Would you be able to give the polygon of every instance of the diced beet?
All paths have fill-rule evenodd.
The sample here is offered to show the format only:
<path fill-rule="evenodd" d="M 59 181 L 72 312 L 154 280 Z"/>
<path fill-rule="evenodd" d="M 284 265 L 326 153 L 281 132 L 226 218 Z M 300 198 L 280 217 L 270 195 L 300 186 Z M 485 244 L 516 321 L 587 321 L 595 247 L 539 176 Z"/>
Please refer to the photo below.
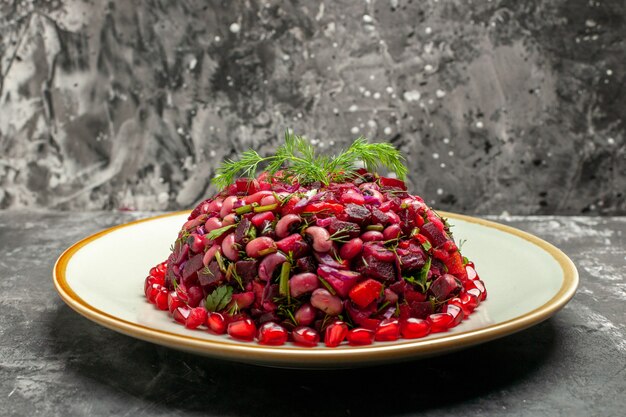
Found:
<path fill-rule="evenodd" d="M 425 265 L 426 261 L 426 255 L 423 251 L 415 253 L 410 251 L 407 249 L 397 249 L 397 253 L 400 259 L 401 268 L 403 272 L 407 272 L 416 270 L 421 268 Z"/>
<path fill-rule="evenodd" d="M 400 295 L 404 293 L 406 286 L 407 286 L 406 281 L 402 280 L 398 280 L 400 281 L 395 282 L 388 287 L 390 289 L 395 292 L 395 293 Z"/>
<path fill-rule="evenodd" d="M 207 270 L 200 270 L 198 273 L 198 279 L 201 286 L 206 286 L 218 283 L 222 281 L 225 277 L 224 273 L 220 269 L 219 264 L 214 260 L 208 265 Z"/>
<path fill-rule="evenodd" d="M 349 221 L 356 223 L 361 224 L 365 223 L 369 221 L 371 217 L 371 213 L 366 207 L 353 204 L 347 204 L 345 208 L 345 213 Z"/>
<path fill-rule="evenodd" d="M 429 301 L 416 301 L 409 304 L 410 308 L 410 316 L 416 318 L 424 319 L 434 312 L 434 308 L 433 304 Z"/>
<path fill-rule="evenodd" d="M 257 276 L 258 270 L 258 261 L 254 260 L 242 260 L 235 263 L 235 271 L 239 277 L 241 277 L 242 281 L 244 284 L 253 280 Z"/>
<path fill-rule="evenodd" d="M 308 256 L 297 259 L 296 264 L 296 271 L 301 273 L 304 272 L 316 272 L 317 268 L 316 262 L 312 256 Z"/>
<path fill-rule="evenodd" d="M 330 223 L 327 228 L 328 232 L 332 235 L 334 235 L 337 237 L 342 237 L 351 239 L 359 236 L 361 231 L 359 225 L 352 222 L 342 221 L 335 218 L 330 218 L 332 219 Z M 337 232 L 341 231 L 341 233 Z"/>
<path fill-rule="evenodd" d="M 378 208 L 374 207 L 371 211 L 372 217 L 371 219 L 372 223 L 385 224 L 389 221 L 389 218 L 385 213 L 378 209 Z"/>
<path fill-rule="evenodd" d="M 440 230 L 434 222 L 430 222 L 423 225 L 420 230 L 420 233 L 426 236 L 434 247 L 439 247 L 446 243 L 448 239 L 444 231 Z"/>
<path fill-rule="evenodd" d="M 204 266 L 202 261 L 204 254 L 200 253 L 194 256 L 186 262 L 184 267 L 182 277 L 184 281 L 185 281 L 199 270 Z"/>
<path fill-rule="evenodd" d="M 387 282 L 392 282 L 396 280 L 396 276 L 395 265 L 392 263 L 379 261 L 373 255 L 365 255 L 356 270 L 362 274 Z"/>
<path fill-rule="evenodd" d="M 240 221 L 238 225 L 235 230 L 234 239 L 234 243 L 241 245 L 244 243 L 244 238 L 246 238 L 248 233 L 251 226 L 251 221 L 244 217 Z"/>
<path fill-rule="evenodd" d="M 435 280 L 430 287 L 429 291 L 439 300 L 444 300 L 457 293 L 462 287 L 461 283 L 451 274 L 444 274 Z"/>

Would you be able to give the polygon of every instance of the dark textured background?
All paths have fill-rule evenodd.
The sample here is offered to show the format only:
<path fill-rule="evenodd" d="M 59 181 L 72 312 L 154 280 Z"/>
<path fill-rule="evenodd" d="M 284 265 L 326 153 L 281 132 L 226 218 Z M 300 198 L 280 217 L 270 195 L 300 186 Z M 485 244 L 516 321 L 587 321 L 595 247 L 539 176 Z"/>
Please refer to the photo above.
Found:
<path fill-rule="evenodd" d="M 2 1 L 0 11 L 0 208 L 120 209 L 165 210 L 188 207 L 205 195 L 215 167 L 220 161 L 250 147 L 270 153 L 287 127 L 310 137 L 322 150 L 344 145 L 357 135 L 393 142 L 409 156 L 411 188 L 439 208 L 472 213 L 626 213 L 626 172 L 624 64 L 626 60 L 626 7 L 623 0 L 439 1 L 378 0 L 364 1 L 123 1 Z"/>

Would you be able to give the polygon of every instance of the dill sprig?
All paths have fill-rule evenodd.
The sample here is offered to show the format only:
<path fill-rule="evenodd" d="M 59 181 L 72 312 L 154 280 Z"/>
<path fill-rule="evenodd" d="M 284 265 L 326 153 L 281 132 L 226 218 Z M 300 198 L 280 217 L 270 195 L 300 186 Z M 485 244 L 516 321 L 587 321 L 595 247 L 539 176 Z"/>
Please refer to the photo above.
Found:
<path fill-rule="evenodd" d="M 407 168 L 403 165 L 404 156 L 389 143 L 370 143 L 363 137 L 357 138 L 350 147 L 339 154 L 331 157 L 324 155 L 317 155 L 313 146 L 305 138 L 286 132 L 285 137 L 285 143 L 278 147 L 274 155 L 263 157 L 253 150 L 245 151 L 238 160 L 226 160 L 217 170 L 212 183 L 220 189 L 227 187 L 240 177 L 254 178 L 259 168 L 264 167 L 271 177 L 282 171 L 282 181 L 296 181 L 301 184 L 320 182 L 327 185 L 332 181 L 339 181 L 356 176 L 360 161 L 367 170 L 374 172 L 383 167 L 396 173 L 399 178 L 404 179 L 407 173 Z"/>

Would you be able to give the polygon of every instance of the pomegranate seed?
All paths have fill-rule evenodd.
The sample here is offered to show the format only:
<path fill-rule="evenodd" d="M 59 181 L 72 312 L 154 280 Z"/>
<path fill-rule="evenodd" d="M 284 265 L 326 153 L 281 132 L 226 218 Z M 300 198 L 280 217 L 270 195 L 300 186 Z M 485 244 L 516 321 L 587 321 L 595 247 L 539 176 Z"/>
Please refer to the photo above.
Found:
<path fill-rule="evenodd" d="M 300 326 L 292 331 L 292 337 L 295 344 L 301 346 L 308 347 L 312 347 L 316 346 L 319 342 L 320 338 L 319 333 L 313 329 L 309 327 L 304 326 Z"/>
<path fill-rule="evenodd" d="M 468 264 L 465 268 L 466 270 L 467 276 L 469 280 L 474 280 L 478 278 L 478 276 L 474 268 Z"/>
<path fill-rule="evenodd" d="M 206 325 L 210 330 L 217 334 L 224 334 L 226 331 L 226 321 L 223 315 L 219 313 L 214 312 L 210 312 L 207 316 Z"/>
<path fill-rule="evenodd" d="M 161 288 L 155 297 L 155 303 L 157 307 L 161 310 L 168 310 L 168 298 L 169 292 L 165 287 L 161 287 Z"/>
<path fill-rule="evenodd" d="M 363 328 L 356 328 L 349 331 L 347 335 L 347 340 L 350 345 L 368 345 L 373 343 L 375 335 L 374 331 Z"/>
<path fill-rule="evenodd" d="M 445 313 L 436 313 L 428 316 L 427 320 L 430 322 L 431 328 L 431 333 L 443 332 L 447 331 L 453 322 L 454 318 L 451 314 Z"/>
<path fill-rule="evenodd" d="M 327 327 L 325 332 L 324 341 L 327 347 L 335 347 L 342 343 L 346 337 L 348 332 L 348 327 L 345 323 L 340 321 L 335 321 L 337 322 L 332 323 Z"/>
<path fill-rule="evenodd" d="M 148 289 L 147 296 L 149 302 L 154 304 L 156 301 L 156 297 L 163 287 L 159 284 L 152 284 L 150 288 Z"/>
<path fill-rule="evenodd" d="M 402 321 L 401 324 L 401 331 L 403 338 L 408 339 L 412 339 L 424 337 L 429 334 L 431 330 L 430 321 L 416 318 L 409 318 Z"/>
<path fill-rule="evenodd" d="M 468 300 L 467 299 L 471 300 L 471 296 L 470 296 L 466 293 L 464 293 L 457 297 L 454 298 L 449 301 L 448 302 L 449 305 L 453 304 L 459 307 L 463 310 L 464 316 L 468 316 L 473 310 L 470 305 L 467 304 L 467 301 L 464 304 L 463 300 Z"/>
<path fill-rule="evenodd" d="M 257 332 L 256 326 L 252 320 L 248 318 L 243 319 L 231 322 L 228 325 L 227 332 L 232 338 L 247 341 L 252 341 L 254 338 Z"/>
<path fill-rule="evenodd" d="M 203 307 L 196 307 L 191 310 L 185 322 L 185 327 L 191 329 L 195 329 L 200 325 L 205 323 L 207 318 L 207 310 Z"/>
<path fill-rule="evenodd" d="M 176 291 L 172 291 L 170 292 L 169 292 L 167 301 L 168 303 L 168 308 L 171 314 L 177 308 L 186 304 L 179 298 L 178 294 Z"/>
<path fill-rule="evenodd" d="M 477 279 L 475 280 L 468 280 L 464 282 L 464 287 L 466 291 L 468 291 L 472 289 L 477 289 L 479 290 L 481 294 L 479 298 L 480 301 L 486 299 L 487 293 L 486 294 L 486 289 L 483 282 L 481 280 Z"/>
<path fill-rule="evenodd" d="M 478 288 L 474 288 L 467 291 L 466 294 L 467 294 L 472 297 L 473 301 L 475 304 L 474 308 L 476 308 L 481 302 L 481 300 L 482 294 Z"/>
<path fill-rule="evenodd" d="M 444 307 L 444 312 L 453 316 L 453 320 L 449 327 L 450 328 L 457 326 L 463 320 L 464 316 L 464 314 L 462 308 L 457 305 L 453 304 L 448 304 L 448 305 Z"/>
<path fill-rule="evenodd" d="M 380 341 L 393 341 L 397 340 L 400 336 L 400 327 L 398 319 L 392 318 L 382 320 L 375 332 L 375 340 Z"/>
<path fill-rule="evenodd" d="M 287 330 L 283 327 L 273 322 L 267 322 L 260 327 L 258 336 L 259 344 L 276 346 L 278 345 L 282 345 L 286 342 L 288 338 L 288 334 Z"/>
<path fill-rule="evenodd" d="M 183 324 L 185 324 L 186 320 L 189 315 L 191 311 L 191 309 L 185 306 L 181 306 L 181 307 L 176 308 L 173 313 L 173 317 L 176 322 Z"/>

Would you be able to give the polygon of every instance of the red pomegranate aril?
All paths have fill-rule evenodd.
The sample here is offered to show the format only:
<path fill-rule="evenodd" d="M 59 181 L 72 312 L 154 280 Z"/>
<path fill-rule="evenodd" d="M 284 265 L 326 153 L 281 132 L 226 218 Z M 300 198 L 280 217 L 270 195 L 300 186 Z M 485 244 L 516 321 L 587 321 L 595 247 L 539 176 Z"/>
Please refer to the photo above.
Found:
<path fill-rule="evenodd" d="M 275 346 L 282 345 L 286 342 L 288 338 L 288 334 L 287 330 L 283 327 L 273 322 L 267 322 L 261 326 L 259 330 L 258 337 L 259 344 L 266 345 Z"/>
<path fill-rule="evenodd" d="M 429 321 L 417 318 L 408 318 L 401 321 L 401 333 L 403 338 L 408 339 L 412 339 L 424 337 L 431 332 L 431 325 Z"/>
<path fill-rule="evenodd" d="M 349 331 L 347 335 L 347 340 L 350 345 L 368 345 L 373 343 L 375 335 L 374 331 L 363 328 L 356 328 Z"/>
<path fill-rule="evenodd" d="M 227 331 L 230 336 L 235 339 L 247 341 L 252 341 L 256 335 L 257 331 L 256 327 L 254 323 L 250 318 L 245 318 L 247 319 L 243 319 L 231 322 L 228 324 Z"/>
<path fill-rule="evenodd" d="M 207 318 L 207 310 L 203 307 L 196 307 L 191 310 L 185 322 L 185 327 L 190 329 L 194 329 L 201 325 L 205 323 Z"/>
<path fill-rule="evenodd" d="M 176 308 L 172 314 L 175 321 L 184 325 L 188 316 L 190 315 L 191 309 L 185 306 L 181 306 L 181 307 Z"/>
<path fill-rule="evenodd" d="M 215 312 L 211 312 L 207 314 L 206 326 L 212 331 L 217 334 L 225 334 L 227 325 L 226 320 L 222 314 Z"/>
<path fill-rule="evenodd" d="M 162 285 L 156 284 L 152 284 L 149 288 L 146 295 L 149 302 L 153 304 L 156 302 L 156 297 L 163 287 Z"/>
<path fill-rule="evenodd" d="M 472 266 L 466 265 L 465 268 L 467 275 L 467 276 L 469 280 L 473 280 L 478 279 L 478 276 L 475 270 Z"/>
<path fill-rule="evenodd" d="M 372 302 L 378 298 L 382 290 L 383 286 L 381 283 L 373 279 L 368 279 L 357 284 L 350 290 L 349 295 L 350 299 L 358 306 L 363 308 L 367 306 Z"/>
<path fill-rule="evenodd" d="M 468 316 L 473 311 L 473 307 L 469 304 L 468 305 L 468 301 L 471 301 L 472 297 L 466 293 L 464 293 L 459 295 L 459 297 L 456 297 L 447 302 L 449 303 L 447 304 L 453 304 L 459 307 L 463 310 L 464 316 Z"/>
<path fill-rule="evenodd" d="M 450 314 L 453 318 L 453 320 L 450 325 L 449 328 L 455 327 L 456 326 L 461 323 L 464 317 L 464 313 L 461 307 L 457 305 L 453 304 L 448 304 L 448 305 L 444 307 L 444 313 Z"/>
<path fill-rule="evenodd" d="M 474 309 L 475 308 L 479 305 L 480 305 L 482 296 L 483 293 L 478 289 L 478 288 L 474 288 L 469 290 L 465 293 L 467 294 L 473 298 L 473 303 L 475 303 Z"/>
<path fill-rule="evenodd" d="M 319 333 L 315 330 L 309 327 L 304 326 L 300 326 L 292 331 L 292 336 L 293 342 L 297 345 L 305 347 L 314 347 L 319 343 L 320 339 Z"/>
<path fill-rule="evenodd" d="M 325 331 L 324 342 L 327 347 L 335 347 L 342 343 L 346 337 L 348 332 L 348 327 L 345 323 L 340 321 L 337 321 L 328 325 Z"/>
<path fill-rule="evenodd" d="M 454 318 L 451 314 L 445 313 L 437 313 L 433 314 L 430 314 L 427 319 L 431 326 L 431 333 L 444 332 L 450 328 Z"/>
<path fill-rule="evenodd" d="M 397 340 L 400 336 L 400 325 L 398 319 L 391 318 L 382 320 L 375 332 L 375 340 L 380 341 L 392 341 Z"/>
<path fill-rule="evenodd" d="M 168 293 L 167 303 L 169 312 L 172 313 L 177 308 L 184 305 L 184 303 L 179 297 L 177 292 L 176 291 L 172 291 Z"/>
<path fill-rule="evenodd" d="M 168 297 L 169 291 L 164 287 L 162 287 L 155 297 L 155 305 L 161 310 L 168 310 Z"/>

